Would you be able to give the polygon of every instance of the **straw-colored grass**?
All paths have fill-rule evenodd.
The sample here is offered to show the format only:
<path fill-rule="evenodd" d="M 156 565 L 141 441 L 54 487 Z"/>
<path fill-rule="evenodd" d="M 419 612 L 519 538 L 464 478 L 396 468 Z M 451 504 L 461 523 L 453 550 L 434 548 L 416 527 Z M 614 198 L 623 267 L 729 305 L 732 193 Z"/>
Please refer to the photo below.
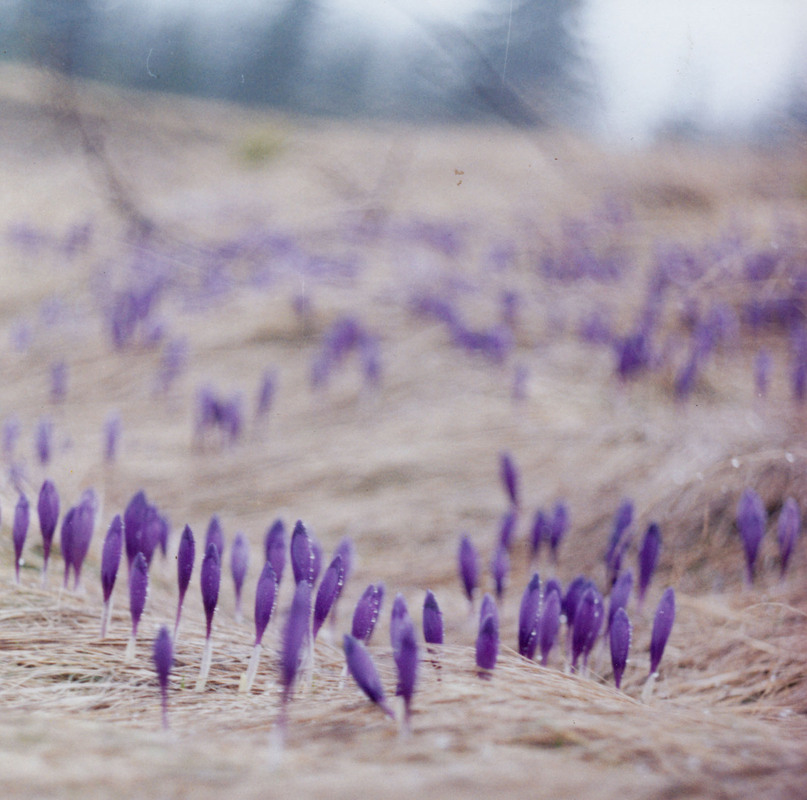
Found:
<path fill-rule="evenodd" d="M 23 220 L 54 236 L 90 217 L 97 231 L 92 247 L 68 263 L 51 249 L 0 248 L 0 415 L 20 418 L 25 490 L 33 497 L 47 474 L 57 483 L 65 510 L 90 485 L 102 495 L 102 511 L 79 595 L 60 591 L 62 563 L 56 546 L 48 589 L 39 588 L 40 547 L 34 514 L 19 588 L 14 586 L 10 532 L 16 493 L 4 469 L 0 550 L 0 784 L 4 796 L 118 797 L 487 797 L 803 797 L 807 758 L 807 549 L 800 543 L 786 578 L 780 581 L 772 522 L 752 589 L 743 584 L 743 552 L 732 520 L 740 493 L 752 485 L 772 511 L 790 494 L 807 509 L 804 409 L 791 402 L 783 343 L 770 339 L 777 365 L 769 398 L 754 398 L 751 364 L 757 343 L 744 340 L 711 363 L 688 405 L 674 403 L 665 372 L 626 386 L 614 380 L 612 354 L 577 341 L 576 322 L 595 297 L 627 325 L 644 293 L 643 265 L 657 237 L 694 245 L 716 236 L 732 218 L 764 242 L 778 219 L 804 213 L 797 187 L 805 172 L 797 151 L 703 150 L 668 146 L 649 153 L 606 154 L 572 137 L 469 128 L 430 130 L 278 121 L 219 105 L 67 86 L 53 77 L 5 66 L 0 83 L 1 227 Z M 140 487 L 169 515 L 176 535 L 189 522 L 201 543 L 210 514 L 219 513 L 228 542 L 242 529 L 253 547 L 244 607 L 250 612 L 264 531 L 275 517 L 306 520 L 329 554 L 343 534 L 353 536 L 359 560 L 341 601 L 332 643 L 327 625 L 317 644 L 312 684 L 299 689 L 291 704 L 286 746 L 277 750 L 277 646 L 291 590 L 285 580 L 252 695 L 237 691 L 252 645 L 251 620 L 236 626 L 227 559 L 213 635 L 213 663 L 205 692 L 194 691 L 205 633 L 196 571 L 186 601 L 169 695 L 170 733 L 160 731 L 159 693 L 148 654 L 157 625 L 173 623 L 176 600 L 173 554 L 155 561 L 135 660 L 123 663 L 129 625 L 123 564 L 108 639 L 100 640 L 99 557 L 105 527 Z M 661 564 L 643 611 L 632 606 L 634 646 L 621 692 L 614 690 L 607 653 L 595 651 L 589 676 L 569 675 L 557 649 L 544 669 L 515 654 L 517 603 L 530 574 L 524 541 L 533 509 L 561 497 L 568 501 L 573 523 L 556 571 L 565 583 L 581 571 L 603 583 L 602 555 L 615 509 L 624 496 L 635 500 L 638 529 L 656 519 L 664 533 Z M 159 351 L 138 347 L 116 353 L 108 340 L 95 292 L 123 280 L 127 215 L 132 211 L 159 224 L 153 252 L 172 251 L 174 275 L 192 285 L 195 249 L 260 226 L 295 235 L 310 253 L 362 254 L 356 277 L 317 281 L 279 265 L 271 290 L 235 289 L 200 312 L 170 295 L 160 310 L 171 335 L 188 337 L 189 367 L 165 394 L 154 390 Z M 391 599 L 400 590 L 418 622 L 424 591 L 433 588 L 444 612 L 447 645 L 423 656 L 409 739 L 342 678 L 341 635 L 364 585 L 384 581 L 388 597 L 371 649 L 388 692 L 396 684 L 386 622 Z M 488 560 L 505 503 L 497 472 L 500 451 L 511 451 L 522 472 L 523 510 L 502 617 L 502 652 L 490 681 L 474 669 L 474 626 L 455 573 L 459 532 L 468 531 Z M 531 269 L 531 254 L 555 240 L 563 214 L 589 215 L 607 191 L 633 202 L 637 217 L 621 235 L 639 264 L 632 280 L 615 285 L 543 285 Z M 471 285 L 461 307 L 479 327 L 496 322 L 495 299 L 504 288 L 523 292 L 515 359 L 529 369 L 525 400 L 511 399 L 512 367 L 495 366 L 450 347 L 444 328 L 409 315 L 406 300 L 413 289 L 435 288 L 460 277 Z M 309 389 L 309 365 L 328 323 L 349 312 L 382 338 L 383 378 L 379 390 L 364 388 L 352 360 L 322 394 Z M 195 391 L 207 381 L 224 393 L 243 392 L 250 411 L 261 373 L 271 365 L 279 375 L 278 395 L 269 420 L 249 424 L 233 448 L 193 436 Z M 414 217 L 448 221 L 466 230 L 468 254 L 452 260 L 404 243 L 397 253 L 384 237 L 356 245 L 339 233 L 347 217 L 377 220 L 390 238 Z M 677 618 L 652 696 L 643 702 L 652 612 L 667 584 L 677 589 Z M 102 461 L 102 424 L 111 408 L 119 411 L 123 427 L 121 454 L 112 466 Z M 513 237 L 517 264 L 503 275 L 479 266 L 488 244 Z M 34 461 L 33 432 L 43 414 L 54 420 L 55 455 L 46 470 Z M 278 146 L 257 166 L 238 157 L 245 144 L 267 129 Z M 67 399 L 49 400 L 49 365 L 61 357 L 69 366 Z M 744 288 L 706 283 L 697 292 L 734 302 Z M 295 318 L 289 301 L 303 291 L 313 300 L 310 320 Z M 57 325 L 43 323 L 40 305 L 53 296 L 63 301 Z M 20 352 L 10 344 L 22 321 L 31 327 L 31 344 Z M 537 567 L 544 578 L 555 570 L 543 556 Z"/>

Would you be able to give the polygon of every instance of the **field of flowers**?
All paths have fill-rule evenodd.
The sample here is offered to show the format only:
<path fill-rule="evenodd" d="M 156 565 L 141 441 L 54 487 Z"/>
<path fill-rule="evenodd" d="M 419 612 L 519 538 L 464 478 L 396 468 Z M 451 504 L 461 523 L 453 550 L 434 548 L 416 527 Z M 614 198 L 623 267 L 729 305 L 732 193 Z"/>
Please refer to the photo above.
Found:
<path fill-rule="evenodd" d="M 807 502 L 807 169 L 801 142 L 772 148 L 667 142 L 647 151 L 607 152 L 571 133 L 479 128 L 427 128 L 289 119 L 198 101 L 116 92 L 6 65 L 0 77 L 0 577 L 0 784 L 5 796 L 139 796 L 460 797 L 798 797 L 807 771 L 807 559 L 801 528 Z"/>

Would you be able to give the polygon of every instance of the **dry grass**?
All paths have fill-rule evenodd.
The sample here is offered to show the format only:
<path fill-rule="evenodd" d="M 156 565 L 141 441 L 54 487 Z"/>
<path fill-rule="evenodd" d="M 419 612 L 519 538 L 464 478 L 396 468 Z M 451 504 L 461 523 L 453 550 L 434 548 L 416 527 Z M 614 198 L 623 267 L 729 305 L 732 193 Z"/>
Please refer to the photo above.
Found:
<path fill-rule="evenodd" d="M 228 581 L 214 628 L 214 663 L 205 693 L 192 691 L 201 654 L 203 626 L 196 576 L 190 588 L 170 689 L 171 734 L 159 731 L 158 696 L 147 653 L 155 626 L 172 619 L 175 605 L 172 559 L 156 564 L 136 660 L 123 664 L 128 622 L 124 589 L 118 585 L 111 637 L 100 641 L 99 530 L 86 569 L 86 595 L 38 589 L 41 551 L 29 541 L 21 589 L 12 584 L 10 525 L 16 492 L 5 476 L 0 487 L 3 527 L 0 557 L 6 576 L 0 611 L 0 785 L 5 796 L 207 796 L 443 797 L 541 794 L 566 797 L 799 797 L 807 768 L 807 551 L 799 547 L 788 579 L 779 581 L 772 533 L 764 543 L 758 583 L 748 590 L 732 516 L 742 489 L 754 485 L 773 512 L 790 493 L 807 507 L 803 410 L 792 406 L 782 369 L 765 404 L 753 399 L 749 352 L 740 347 L 711 366 L 690 405 L 672 403 L 665 377 L 624 387 L 613 381 L 611 354 L 578 343 L 572 324 L 595 293 L 627 320 L 643 292 L 643 282 L 614 287 L 538 285 L 527 255 L 553 238 L 563 213 L 587 214 L 604 190 L 635 202 L 637 220 L 623 234 L 640 259 L 658 236 L 697 244 L 734 216 L 763 239 L 775 219 L 804 209 L 797 190 L 805 170 L 796 152 L 708 152 L 675 147 L 642 154 L 605 154 L 574 138 L 493 130 L 411 130 L 275 120 L 220 106 L 65 87 L 36 73 L 4 66 L 0 97 L 4 193 L 0 226 L 22 220 L 59 235 L 72 223 L 92 217 L 98 232 L 91 251 L 68 264 L 47 249 L 33 255 L 7 245 L 0 252 L 0 340 L 26 319 L 34 335 L 28 350 L 2 352 L 1 414 L 19 416 L 28 492 L 35 492 L 46 474 L 31 456 L 34 424 L 43 413 L 54 417 L 57 448 L 48 472 L 69 504 L 90 484 L 103 494 L 102 527 L 141 486 L 179 528 L 187 521 L 201 538 L 210 514 L 220 513 L 228 539 L 243 529 L 253 546 L 249 604 L 263 532 L 276 515 L 307 520 L 329 553 L 342 535 L 353 536 L 360 561 L 342 603 L 339 630 L 363 587 L 375 579 L 404 594 L 417 617 L 425 588 L 435 589 L 447 620 L 447 645 L 423 661 L 410 740 L 341 680 L 340 650 L 319 642 L 313 685 L 293 699 L 287 746 L 281 757 L 271 743 L 279 705 L 273 682 L 279 621 L 272 622 L 256 690 L 250 697 L 236 691 L 251 645 L 249 623 L 236 627 Z M 665 535 L 661 567 L 644 616 L 638 613 L 624 693 L 613 690 L 606 657 L 596 657 L 591 678 L 565 675 L 559 656 L 544 670 L 513 653 L 518 596 L 530 573 L 521 542 L 502 612 L 503 652 L 492 680 L 481 681 L 473 668 L 473 627 L 454 575 L 458 533 L 467 529 L 487 554 L 504 506 L 496 459 L 509 448 L 522 470 L 525 509 L 566 497 L 574 522 L 557 571 L 565 582 L 581 571 L 602 580 L 601 554 L 614 510 L 622 497 L 633 497 L 641 524 L 656 518 Z M 109 347 L 94 297 L 99 279 L 121 280 L 125 236 L 104 163 L 139 214 L 160 224 L 158 247 L 172 250 L 178 280 L 193 282 L 195 259 L 180 254 L 259 224 L 294 235 L 312 252 L 360 252 L 365 265 L 352 279 L 314 280 L 279 267 L 270 291 L 235 290 L 200 313 L 172 297 L 162 309 L 171 332 L 189 337 L 189 367 L 165 396 L 153 391 L 158 352 L 136 348 L 119 354 Z M 451 349 L 441 327 L 411 318 L 401 301 L 412 289 L 461 277 L 473 285 L 464 306 L 480 325 L 495 320 L 490 298 L 515 287 L 528 299 L 519 327 L 517 360 L 530 369 L 526 400 L 513 404 L 510 368 L 495 367 Z M 268 365 L 278 368 L 279 392 L 268 426 L 250 426 L 243 441 L 229 450 L 193 443 L 194 390 L 204 381 L 251 396 Z M 326 324 L 344 312 L 353 312 L 383 340 L 384 380 L 378 393 L 363 390 L 352 365 L 319 397 L 308 389 L 309 363 Z M 340 235 L 340 219 L 374 219 L 393 232 L 412 217 L 449 220 L 467 230 L 469 257 L 443 260 L 424 249 L 393 251 L 381 238 L 356 246 Z M 677 587 L 678 615 L 654 696 L 642 703 L 651 611 L 667 584 Z M 520 246 L 516 268 L 506 275 L 491 274 L 476 257 L 490 242 L 513 235 Z M 123 454 L 112 467 L 101 461 L 101 423 L 113 407 L 123 418 Z M 239 148 L 263 131 L 283 144 L 262 167 L 239 161 Z M 68 398 L 59 405 L 48 399 L 48 365 L 60 356 L 70 364 Z M 373 647 L 386 687 L 395 683 L 383 622 Z M 312 299 L 315 315 L 304 324 L 293 315 L 289 300 L 303 289 Z M 55 295 L 63 300 L 60 322 L 49 328 L 38 316 L 41 302 Z M 104 151 L 82 154 L 71 108 Z"/>

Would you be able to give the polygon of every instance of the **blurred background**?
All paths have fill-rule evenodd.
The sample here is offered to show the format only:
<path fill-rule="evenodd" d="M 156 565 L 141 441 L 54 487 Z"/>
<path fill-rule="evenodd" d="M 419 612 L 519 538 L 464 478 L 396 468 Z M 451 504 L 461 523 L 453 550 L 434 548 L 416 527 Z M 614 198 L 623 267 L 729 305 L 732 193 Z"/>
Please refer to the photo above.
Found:
<path fill-rule="evenodd" d="M 145 90 L 205 96 L 310 115 L 440 122 L 497 120 L 521 126 L 567 125 L 617 143 L 644 143 L 660 136 L 719 137 L 768 140 L 807 126 L 807 3 L 797 0 L 527 0 L 244 0 L 238 4 L 209 0 L 3 0 L 0 33 L 0 58 L 39 64 L 72 75 Z"/>

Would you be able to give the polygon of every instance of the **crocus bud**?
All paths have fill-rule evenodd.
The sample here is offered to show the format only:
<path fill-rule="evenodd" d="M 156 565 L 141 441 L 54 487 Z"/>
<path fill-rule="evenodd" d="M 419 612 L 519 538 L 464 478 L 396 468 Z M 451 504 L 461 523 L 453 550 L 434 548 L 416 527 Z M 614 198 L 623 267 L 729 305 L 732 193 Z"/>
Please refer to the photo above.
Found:
<path fill-rule="evenodd" d="M 799 507 L 794 498 L 790 497 L 785 500 L 778 520 L 777 537 L 780 552 L 781 570 L 781 575 L 784 576 L 792 553 L 799 536 L 801 524 L 800 512 Z"/>
<path fill-rule="evenodd" d="M 97 502 L 93 493 L 92 497 L 86 495 L 76 508 L 76 513 L 74 519 L 71 546 L 71 557 L 74 573 L 74 588 L 78 588 L 82 566 L 88 552 L 94 529 L 96 506 Z"/>
<path fill-rule="evenodd" d="M 501 479 L 507 495 L 512 506 L 519 506 L 518 475 L 518 470 L 512 458 L 509 453 L 503 452 L 500 457 L 500 471 Z"/>
<path fill-rule="evenodd" d="M 207 546 L 206 552 L 201 565 L 200 580 L 202 599 L 206 617 L 206 639 L 210 638 L 214 613 L 217 605 L 220 585 L 221 569 L 220 554 L 218 548 L 214 542 L 210 542 Z"/>
<path fill-rule="evenodd" d="M 535 514 L 530 534 L 530 550 L 531 558 L 535 559 L 539 555 L 541 544 L 544 542 L 549 543 L 551 536 L 551 524 L 549 519 L 543 509 L 538 509 Z"/>
<path fill-rule="evenodd" d="M 672 629 L 675 617 L 675 597 L 673 588 L 667 588 L 663 594 L 656 611 L 651 635 L 650 652 L 650 675 L 656 673 L 667 642 Z"/>
<path fill-rule="evenodd" d="M 312 632 L 314 639 L 323 624 L 340 594 L 344 585 L 345 573 L 342 557 L 337 554 L 324 574 L 317 593 L 314 606 Z"/>
<path fill-rule="evenodd" d="M 494 556 L 491 566 L 491 572 L 495 586 L 495 591 L 497 599 L 501 600 L 504 592 L 506 580 L 510 569 L 510 559 L 507 551 L 504 546 L 499 546 Z"/>
<path fill-rule="evenodd" d="M 518 643 L 519 654 L 531 660 L 534 655 L 538 640 L 540 603 L 541 597 L 539 573 L 535 572 L 524 591 L 521 602 L 519 614 Z"/>
<path fill-rule="evenodd" d="M 624 607 L 618 607 L 611 622 L 610 633 L 610 650 L 616 688 L 620 689 L 622 677 L 627 663 L 632 634 L 632 626 Z"/>
<path fill-rule="evenodd" d="M 20 494 L 18 500 L 15 510 L 12 533 L 13 543 L 15 555 L 15 579 L 19 584 L 20 563 L 23 549 L 27 534 L 29 523 L 29 504 L 25 494 Z"/>
<path fill-rule="evenodd" d="M 745 489 L 738 504 L 736 522 L 743 544 L 745 552 L 747 569 L 747 577 L 749 584 L 753 582 L 755 565 L 760 544 L 765 533 L 766 519 L 766 511 L 761 499 L 757 493 L 751 489 Z"/>
<path fill-rule="evenodd" d="M 477 552 L 469 537 L 466 535 L 461 538 L 459 549 L 459 571 L 464 590 L 469 601 L 473 602 L 473 595 L 478 582 L 479 566 L 479 560 Z"/>
<path fill-rule="evenodd" d="M 256 588 L 254 620 L 256 633 L 255 646 L 260 644 L 273 612 L 277 596 L 277 581 L 271 563 L 267 561 L 264 566 Z"/>
<path fill-rule="evenodd" d="M 295 525 L 292 535 L 290 548 L 291 562 L 295 583 L 305 580 L 313 586 L 314 554 L 309 535 L 302 521 L 298 520 Z"/>
<path fill-rule="evenodd" d="M 630 527 L 632 523 L 634 510 L 632 501 L 629 499 L 624 499 L 621 503 L 615 515 L 613 527 L 604 559 L 606 566 L 610 569 L 613 558 L 618 548 L 623 535 Z"/>
<path fill-rule="evenodd" d="M 107 532 L 102 550 L 101 573 L 101 580 L 104 603 L 108 603 L 113 592 L 122 553 L 123 541 L 123 525 L 120 515 L 116 515 L 113 519 Z"/>
<path fill-rule="evenodd" d="M 235 594 L 236 615 L 240 618 L 241 612 L 241 600 L 242 590 L 248 567 L 249 559 L 249 548 L 246 538 L 242 532 L 238 532 L 235 537 L 231 551 L 231 574 L 233 579 Z"/>
<path fill-rule="evenodd" d="M 276 576 L 279 585 L 285 568 L 286 554 L 285 526 L 281 519 L 277 519 L 267 531 L 265 538 L 265 554 L 266 560 L 271 564 Z"/>
<path fill-rule="evenodd" d="M 311 585 L 305 580 L 301 580 L 297 585 L 284 632 L 281 656 L 281 679 L 284 689 L 284 702 L 289 699 L 299 667 L 303 648 L 308 635 L 311 613 Z"/>
<path fill-rule="evenodd" d="M 161 691 L 162 715 L 162 722 L 164 730 L 168 728 L 167 711 L 167 698 L 168 682 L 173 660 L 173 646 L 170 634 L 166 626 L 161 626 L 153 646 L 152 657 Z"/>
<path fill-rule="evenodd" d="M 403 698 L 406 718 L 410 716 L 410 707 L 417 679 L 418 659 L 418 651 L 412 619 L 407 615 L 404 620 L 398 639 L 398 647 L 393 651 L 398 674 L 398 682 L 397 693 Z"/>
<path fill-rule="evenodd" d="M 563 599 L 562 606 L 562 611 L 566 618 L 567 624 L 569 628 L 573 628 L 576 613 L 580 599 L 585 591 L 591 585 L 589 579 L 582 575 L 578 575 L 568 586 L 566 594 Z"/>
<path fill-rule="evenodd" d="M 145 494 L 142 490 L 133 495 L 124 512 L 124 528 L 125 546 L 128 566 L 131 571 L 133 561 L 137 554 L 142 551 L 142 543 L 143 527 L 148 506 Z"/>
<path fill-rule="evenodd" d="M 76 507 L 71 507 L 63 518 L 60 533 L 60 545 L 65 566 L 63 586 L 67 589 L 68 581 L 69 571 L 72 566 L 72 544 L 74 523 L 74 519 L 77 511 Z"/>
<path fill-rule="evenodd" d="M 516 510 L 512 509 L 503 516 L 500 527 L 499 534 L 499 547 L 508 551 L 511 549 L 514 541 L 518 516 Z"/>
<path fill-rule="evenodd" d="M 595 589 L 589 585 L 581 597 L 574 615 L 574 624 L 572 636 L 572 670 L 576 672 L 579 659 L 587 647 L 595 625 L 597 612 Z"/>
<path fill-rule="evenodd" d="M 479 669 L 486 670 L 494 669 L 497 659 L 499 642 L 498 615 L 493 598 L 486 593 L 481 607 L 479 631 L 476 642 L 476 663 Z"/>
<path fill-rule="evenodd" d="M 559 547 L 568 529 L 569 523 L 569 514 L 567 506 L 562 501 L 558 501 L 555 505 L 552 518 L 550 525 L 550 545 L 553 561 L 557 564 Z"/>
<path fill-rule="evenodd" d="M 658 562 L 661 544 L 661 535 L 659 527 L 656 523 L 651 523 L 647 530 L 638 554 L 638 570 L 639 574 L 638 587 L 639 603 L 642 603 Z"/>
<path fill-rule="evenodd" d="M 372 659 L 362 642 L 348 634 L 344 634 L 343 644 L 348 670 L 359 687 L 371 701 L 379 706 L 385 713 L 394 719 L 394 714 L 386 703 L 384 691 L 378 674 Z"/>
<path fill-rule="evenodd" d="M 113 411 L 107 418 L 104 424 L 104 460 L 109 463 L 115 461 L 119 445 L 121 430 L 121 421 L 119 415 Z"/>
<path fill-rule="evenodd" d="M 181 614 L 182 605 L 192 574 L 195 558 L 195 541 L 191 528 L 186 525 L 181 536 L 177 554 L 178 605 L 174 634 L 175 639 Z"/>
<path fill-rule="evenodd" d="M 379 615 L 384 595 L 384 585 L 380 583 L 378 585 L 370 584 L 357 603 L 352 620 L 352 634 L 354 638 L 367 643 L 371 637 Z"/>
<path fill-rule="evenodd" d="M 608 621 L 609 630 L 616 612 L 620 608 L 626 608 L 628 603 L 633 584 L 633 574 L 631 570 L 627 570 L 619 576 L 611 592 L 609 604 Z"/>
<path fill-rule="evenodd" d="M 390 621 L 390 639 L 393 655 L 397 652 L 400 646 L 400 637 L 405 625 L 411 623 L 411 619 L 403 595 L 398 593 L 393 602 Z"/>
<path fill-rule="evenodd" d="M 130 611 L 132 622 L 132 639 L 136 638 L 138 625 L 146 603 L 148 588 L 148 567 L 143 553 L 138 553 L 133 560 L 129 583 Z"/>
<path fill-rule="evenodd" d="M 437 602 L 435 595 L 429 590 L 426 594 L 424 602 L 422 621 L 424 640 L 427 644 L 443 644 L 443 626 L 442 613 Z"/>
<path fill-rule="evenodd" d="M 543 610 L 541 614 L 539 626 L 539 640 L 541 656 L 541 664 L 546 667 L 549 654 L 556 641 L 560 625 L 561 597 L 559 591 L 551 591 L 545 597 Z"/>
<path fill-rule="evenodd" d="M 205 549 L 206 554 L 209 545 L 214 544 L 217 548 L 220 564 L 223 560 L 224 556 L 225 544 L 223 530 L 219 519 L 217 515 L 212 515 L 206 532 Z"/>
<path fill-rule="evenodd" d="M 55 485 L 49 480 L 45 480 L 40 490 L 37 507 L 39 522 L 43 543 L 43 573 L 46 572 L 53 538 L 56 529 L 59 513 L 59 496 Z"/>

